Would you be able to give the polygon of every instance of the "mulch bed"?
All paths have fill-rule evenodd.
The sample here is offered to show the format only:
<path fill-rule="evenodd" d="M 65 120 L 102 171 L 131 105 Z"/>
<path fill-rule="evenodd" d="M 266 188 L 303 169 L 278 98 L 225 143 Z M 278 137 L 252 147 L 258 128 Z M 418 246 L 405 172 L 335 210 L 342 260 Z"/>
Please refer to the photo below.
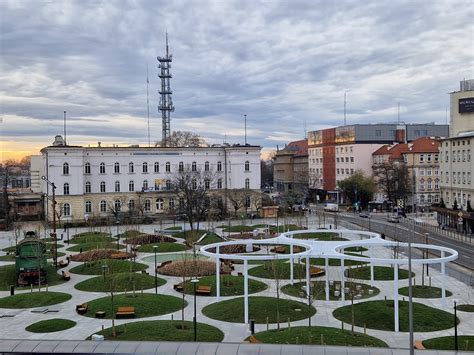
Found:
<path fill-rule="evenodd" d="M 161 235 L 147 234 L 149 235 L 140 235 L 132 237 L 126 238 L 124 242 L 127 244 L 138 245 L 150 244 L 157 243 L 167 242 L 172 243 L 176 242 L 176 239 L 167 236 Z"/>
<path fill-rule="evenodd" d="M 105 259 L 110 259 L 113 255 L 118 253 L 118 251 L 114 249 L 96 249 L 98 250 L 93 250 L 77 254 L 70 255 L 70 260 L 78 262 L 87 262 Z M 120 253 L 123 259 L 129 258 L 135 256 L 135 254 L 127 253 L 121 251 Z"/>

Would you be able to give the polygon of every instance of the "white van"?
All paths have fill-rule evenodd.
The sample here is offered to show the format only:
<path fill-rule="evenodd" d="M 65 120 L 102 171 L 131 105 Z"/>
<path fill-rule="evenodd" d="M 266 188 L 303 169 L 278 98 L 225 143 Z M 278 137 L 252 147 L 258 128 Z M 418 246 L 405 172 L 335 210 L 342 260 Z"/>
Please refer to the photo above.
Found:
<path fill-rule="evenodd" d="M 324 207 L 324 211 L 338 212 L 339 210 L 338 204 L 336 203 L 326 203 L 326 205 Z"/>

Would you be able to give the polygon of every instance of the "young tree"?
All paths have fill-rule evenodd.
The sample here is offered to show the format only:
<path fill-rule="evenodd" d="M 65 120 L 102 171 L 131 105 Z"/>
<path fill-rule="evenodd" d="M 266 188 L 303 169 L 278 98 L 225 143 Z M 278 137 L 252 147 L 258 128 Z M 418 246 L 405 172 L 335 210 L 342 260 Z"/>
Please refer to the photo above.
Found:
<path fill-rule="evenodd" d="M 245 200 L 245 195 L 243 189 L 233 189 L 228 191 L 228 199 L 234 211 L 234 217 L 237 217 L 237 212 L 244 206 Z"/>
<path fill-rule="evenodd" d="M 354 174 L 338 183 L 338 187 L 342 190 L 346 197 L 350 200 L 352 204 L 356 202 L 360 201 L 362 206 L 367 206 L 369 201 L 371 201 L 373 196 L 376 190 L 376 186 L 374 181 L 372 177 L 365 176 L 363 172 L 358 169 Z"/>

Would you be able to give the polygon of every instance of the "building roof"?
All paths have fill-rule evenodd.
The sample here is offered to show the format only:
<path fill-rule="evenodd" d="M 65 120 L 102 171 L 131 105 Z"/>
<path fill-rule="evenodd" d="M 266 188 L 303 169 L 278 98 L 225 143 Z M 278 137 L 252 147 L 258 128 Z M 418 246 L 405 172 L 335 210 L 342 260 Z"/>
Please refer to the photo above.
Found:
<path fill-rule="evenodd" d="M 302 140 L 294 141 L 285 146 L 285 148 L 279 152 L 286 153 L 292 153 L 294 157 L 295 156 L 307 156 L 308 154 L 308 142 L 307 138 Z"/>
<path fill-rule="evenodd" d="M 403 154 L 428 153 L 438 153 L 439 149 L 440 141 L 438 138 L 426 137 L 421 137 L 416 139 L 412 142 L 407 144 L 405 143 L 401 144 L 389 145 L 385 145 L 376 150 L 372 155 L 389 155 L 390 160 L 402 159 Z"/>

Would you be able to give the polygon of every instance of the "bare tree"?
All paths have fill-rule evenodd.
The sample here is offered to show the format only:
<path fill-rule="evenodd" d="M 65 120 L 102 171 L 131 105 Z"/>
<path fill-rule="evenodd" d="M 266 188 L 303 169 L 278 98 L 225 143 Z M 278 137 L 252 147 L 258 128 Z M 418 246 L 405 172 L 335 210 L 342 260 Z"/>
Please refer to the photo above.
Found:
<path fill-rule="evenodd" d="M 233 189 L 228 191 L 228 199 L 234 211 L 234 216 L 237 217 L 237 212 L 244 206 L 245 200 L 245 193 L 244 189 Z"/>
<path fill-rule="evenodd" d="M 408 168 L 405 163 L 399 162 L 387 163 L 377 164 L 373 165 L 374 175 L 376 179 L 376 183 L 381 191 L 384 193 L 389 201 L 395 201 L 399 199 L 405 200 L 410 192 L 410 185 Z"/>
<path fill-rule="evenodd" d="M 0 179 L 2 187 L 2 197 L 0 207 L 0 216 L 3 215 L 5 219 L 6 226 L 8 227 L 10 223 L 10 211 L 11 207 L 8 198 L 8 186 L 12 181 L 14 176 L 18 175 L 18 167 L 19 163 L 13 159 L 9 159 L 2 163 L 0 163 Z"/>
<path fill-rule="evenodd" d="M 163 141 L 159 141 L 154 145 L 156 146 L 179 147 L 198 147 L 207 145 L 204 139 L 192 132 L 188 131 L 173 131 L 167 139 L 166 146 Z"/>

